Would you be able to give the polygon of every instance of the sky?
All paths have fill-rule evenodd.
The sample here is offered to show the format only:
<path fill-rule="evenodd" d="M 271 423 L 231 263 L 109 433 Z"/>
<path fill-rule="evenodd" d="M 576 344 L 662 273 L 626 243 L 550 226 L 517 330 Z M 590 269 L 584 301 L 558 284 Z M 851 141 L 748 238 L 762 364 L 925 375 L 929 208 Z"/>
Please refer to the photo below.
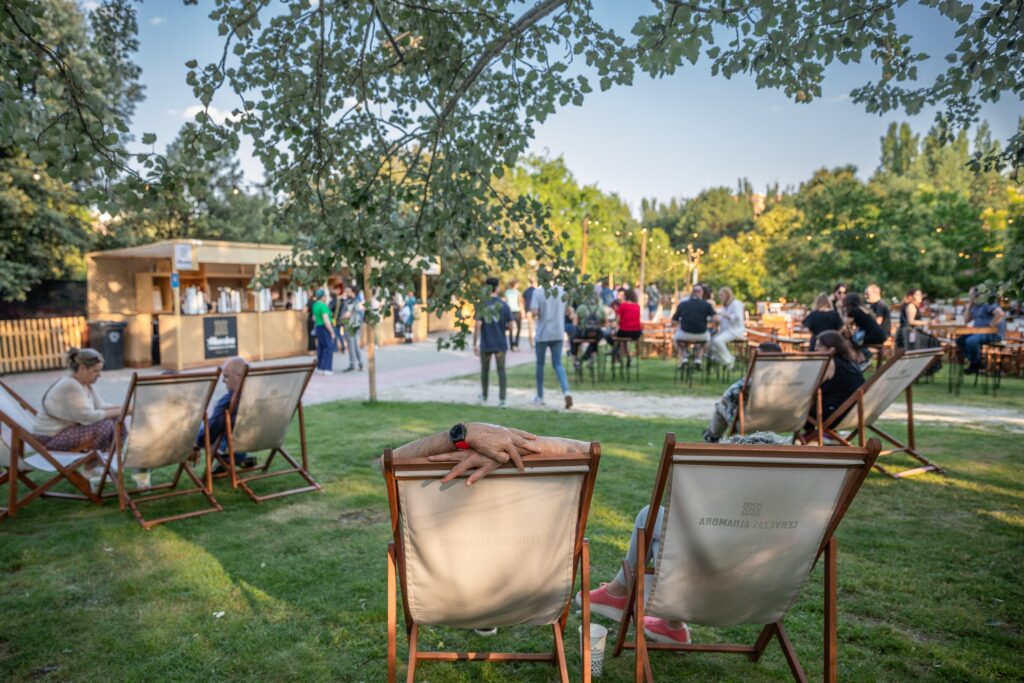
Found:
<path fill-rule="evenodd" d="M 821 99 L 809 104 L 794 104 L 780 91 L 757 89 L 749 77 L 712 77 L 706 62 L 697 65 L 679 70 L 674 76 L 656 80 L 639 74 L 632 87 L 615 87 L 591 93 L 581 107 L 565 107 L 538 126 L 529 152 L 552 157 L 562 156 L 578 180 L 623 197 L 638 218 L 641 198 L 693 197 L 704 188 L 724 185 L 735 188 L 739 177 L 750 178 L 755 191 L 763 192 L 769 184 L 796 187 L 818 168 L 854 164 L 863 178 L 869 176 L 878 163 L 881 136 L 892 121 L 907 121 L 921 134 L 932 124 L 934 110 L 910 118 L 904 114 L 870 115 L 849 100 L 850 90 L 875 79 L 876 67 L 870 64 L 829 67 Z M 208 15 L 213 0 L 200 0 L 199 6 L 184 6 L 180 0 L 149 0 L 138 5 L 140 48 L 136 56 L 147 98 L 137 108 L 131 129 L 138 140 L 144 132 L 157 133 L 156 151 L 161 151 L 200 107 L 185 81 L 186 61 L 195 57 L 201 64 L 217 59 L 224 45 Z M 955 46 L 952 25 L 932 10 L 910 6 L 899 13 L 905 31 L 916 37 L 914 47 L 937 57 L 921 76 L 932 75 Z M 648 6 L 635 0 L 594 0 L 596 18 L 627 36 L 639 9 Z M 1005 140 L 1016 128 L 1017 117 L 1024 114 L 1024 105 L 1011 96 L 981 111 L 998 139 Z M 244 142 L 239 157 L 248 182 L 260 182 L 263 171 Z M 80 0 L 86 9 L 96 0 Z"/>

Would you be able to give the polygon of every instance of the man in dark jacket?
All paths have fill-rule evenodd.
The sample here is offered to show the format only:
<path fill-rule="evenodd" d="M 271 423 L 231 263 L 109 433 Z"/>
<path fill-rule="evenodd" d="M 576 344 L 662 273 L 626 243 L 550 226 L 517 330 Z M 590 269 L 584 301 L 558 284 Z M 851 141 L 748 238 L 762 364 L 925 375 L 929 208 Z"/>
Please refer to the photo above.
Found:
<path fill-rule="evenodd" d="M 212 412 L 207 421 L 209 426 L 210 445 L 214 452 L 227 453 L 226 424 L 226 415 L 235 394 L 239 388 L 247 365 L 246 361 L 240 357 L 232 357 L 226 361 L 222 367 L 222 377 L 228 390 L 216 403 Z M 255 467 L 257 460 L 246 453 L 234 453 L 236 467 L 247 468 Z M 198 450 L 204 447 L 205 426 L 201 424 L 194 448 Z M 222 464 L 218 462 L 214 469 L 213 474 L 220 474 L 226 471 Z M 237 409 L 232 415 L 232 420 L 236 418 Z"/>

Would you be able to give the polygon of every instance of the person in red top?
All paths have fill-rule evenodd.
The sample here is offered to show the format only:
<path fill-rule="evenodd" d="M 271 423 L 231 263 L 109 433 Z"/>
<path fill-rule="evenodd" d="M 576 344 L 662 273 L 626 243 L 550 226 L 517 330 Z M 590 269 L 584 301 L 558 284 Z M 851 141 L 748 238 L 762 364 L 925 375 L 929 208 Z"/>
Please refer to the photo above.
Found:
<path fill-rule="evenodd" d="M 635 289 L 624 289 L 624 300 L 619 303 L 617 314 L 618 329 L 609 329 L 606 335 L 606 341 L 612 348 L 613 357 L 617 357 L 620 349 L 613 341 L 613 337 L 635 339 L 639 339 L 642 335 L 641 311 Z"/>

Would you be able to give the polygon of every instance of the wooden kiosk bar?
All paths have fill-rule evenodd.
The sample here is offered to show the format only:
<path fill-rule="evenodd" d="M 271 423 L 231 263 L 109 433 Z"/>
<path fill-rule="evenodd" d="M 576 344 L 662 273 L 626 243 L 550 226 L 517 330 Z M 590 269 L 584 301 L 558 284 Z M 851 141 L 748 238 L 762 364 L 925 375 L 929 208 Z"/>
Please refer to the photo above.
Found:
<path fill-rule="evenodd" d="M 174 370 L 221 363 L 226 356 L 241 355 L 252 361 L 304 355 L 308 347 L 304 293 L 296 300 L 287 280 L 283 278 L 262 293 L 249 287 L 259 267 L 291 252 L 291 246 L 184 239 L 173 239 L 132 247 L 87 254 L 87 315 L 90 320 L 126 321 L 125 363 L 134 367 L 158 365 Z"/>

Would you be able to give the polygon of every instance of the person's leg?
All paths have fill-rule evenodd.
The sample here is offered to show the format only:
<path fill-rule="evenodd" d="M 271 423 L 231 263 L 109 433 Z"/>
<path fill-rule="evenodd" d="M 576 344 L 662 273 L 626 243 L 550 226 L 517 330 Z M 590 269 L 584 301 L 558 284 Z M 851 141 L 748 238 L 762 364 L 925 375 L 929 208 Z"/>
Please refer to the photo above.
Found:
<path fill-rule="evenodd" d="M 486 401 L 488 396 L 489 382 L 489 373 L 491 353 L 486 351 L 481 351 L 479 356 L 481 364 L 481 397 L 483 401 Z"/>
<path fill-rule="evenodd" d="M 562 364 L 562 341 L 550 342 L 551 346 L 551 358 L 553 368 L 560 385 L 563 395 L 569 395 L 569 386 L 566 372 Z"/>
<path fill-rule="evenodd" d="M 985 338 L 985 335 L 972 334 L 964 338 L 963 350 L 966 358 L 972 366 L 977 366 L 981 364 L 980 348 L 982 343 Z"/>
<path fill-rule="evenodd" d="M 522 324 L 522 313 L 518 310 L 514 315 L 513 319 L 514 325 L 514 338 L 511 339 L 511 350 L 518 350 Z M 512 334 L 510 330 L 510 338 Z"/>
<path fill-rule="evenodd" d="M 696 362 L 700 363 L 701 362 L 707 346 L 709 342 L 709 333 L 706 332 L 702 335 L 696 335 L 698 338 L 698 343 L 694 345 L 694 353 Z"/>
<path fill-rule="evenodd" d="M 713 336 L 710 343 L 710 351 L 713 355 L 713 357 L 724 365 L 728 366 L 734 364 L 735 358 L 728 348 L 728 343 L 739 337 L 731 331 L 726 331 Z"/>
<path fill-rule="evenodd" d="M 346 345 L 346 340 L 344 332 L 344 327 L 340 325 L 336 325 L 335 330 L 337 343 L 340 353 L 344 354 L 347 350 Z"/>
<path fill-rule="evenodd" d="M 361 326 L 355 330 L 349 342 L 350 344 L 350 349 L 354 349 L 355 353 L 355 358 L 358 364 L 358 367 L 361 371 L 363 367 L 363 361 L 360 349 Z"/>
<path fill-rule="evenodd" d="M 547 342 L 536 341 L 534 345 L 536 362 L 535 367 L 536 393 L 536 397 L 542 400 L 544 396 L 544 373 L 545 351 L 547 347 Z"/>
<path fill-rule="evenodd" d="M 636 528 L 644 526 L 647 522 L 650 506 L 645 506 L 636 517 L 625 560 L 632 570 L 636 572 L 637 564 L 637 537 Z M 647 541 L 647 557 L 644 564 L 657 554 L 661 544 L 665 509 L 660 507 L 653 531 L 652 538 Z M 625 596 L 627 588 L 627 583 L 624 571 L 621 567 L 612 582 L 608 584 L 608 592 L 617 597 Z"/>
<path fill-rule="evenodd" d="M 495 357 L 496 366 L 499 382 L 499 399 L 502 403 L 506 400 L 507 384 L 506 365 L 505 367 L 506 357 L 506 352 L 496 352 Z"/>
<path fill-rule="evenodd" d="M 714 406 L 708 426 L 703 435 L 705 441 L 710 441 L 715 442 L 719 441 L 728 428 L 731 421 L 731 416 L 723 401 L 719 400 Z"/>
<path fill-rule="evenodd" d="M 333 351 L 332 346 L 332 341 L 325 325 L 319 325 L 315 328 L 317 344 L 317 369 L 321 371 L 326 371 L 329 369 L 328 362 L 328 355 Z"/>

